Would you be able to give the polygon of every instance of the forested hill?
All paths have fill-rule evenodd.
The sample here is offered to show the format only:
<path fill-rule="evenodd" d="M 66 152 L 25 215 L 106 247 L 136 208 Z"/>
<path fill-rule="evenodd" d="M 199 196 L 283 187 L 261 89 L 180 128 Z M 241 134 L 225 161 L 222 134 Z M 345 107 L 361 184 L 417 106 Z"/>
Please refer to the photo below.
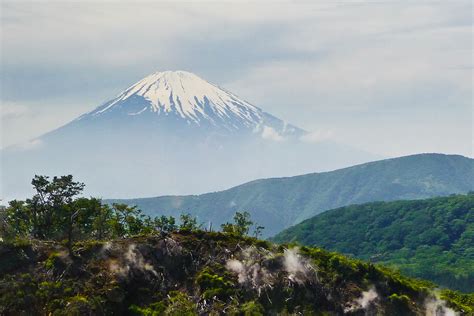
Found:
<path fill-rule="evenodd" d="M 445 286 L 471 292 L 474 292 L 474 194 L 467 194 L 411 201 L 378 202 L 359 205 L 354 205 L 328 211 L 307 220 L 278 234 L 272 240 L 278 242 L 298 241 L 303 244 L 322 247 L 397 268 L 408 275 L 428 279 Z"/>
<path fill-rule="evenodd" d="M 474 190 L 474 160 L 458 155 L 428 154 L 415 155 L 372 162 L 330 172 L 310 174 L 286 178 L 263 179 L 247 183 L 224 191 L 199 195 L 181 196 L 170 196 L 109 201 L 136 205 L 146 213 L 153 216 L 162 214 L 177 216 L 182 213 L 190 213 L 200 221 L 207 224 L 210 220 L 215 227 L 230 220 L 236 211 L 247 210 L 254 220 L 265 227 L 264 236 L 271 236 L 288 227 L 327 210 L 352 204 L 374 201 L 385 201 L 405 199 L 417 199 L 456 193 L 465 193 Z"/>

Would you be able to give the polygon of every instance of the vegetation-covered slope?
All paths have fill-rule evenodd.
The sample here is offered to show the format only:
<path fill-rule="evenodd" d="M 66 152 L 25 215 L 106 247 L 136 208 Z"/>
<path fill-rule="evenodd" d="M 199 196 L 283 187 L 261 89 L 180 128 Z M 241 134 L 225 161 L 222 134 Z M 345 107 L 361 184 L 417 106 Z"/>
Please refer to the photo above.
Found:
<path fill-rule="evenodd" d="M 234 236 L 230 234 L 197 231 L 166 234 L 158 234 L 106 241 L 84 241 L 75 243 L 72 254 L 60 243 L 35 240 L 0 244 L 0 315 L 104 315 L 109 314 L 154 315 L 205 315 L 232 314 L 236 315 L 289 314 L 344 314 L 421 315 L 438 310 L 472 312 L 474 298 L 449 291 L 440 292 L 437 299 L 430 284 L 406 278 L 394 272 L 336 254 L 313 248 L 290 249 L 249 238 Z"/>
<path fill-rule="evenodd" d="M 237 210 L 247 210 L 256 222 L 266 227 L 264 236 L 271 236 L 288 227 L 327 210 L 347 205 L 375 201 L 386 201 L 404 199 L 417 199 L 456 193 L 466 193 L 474 189 L 474 160 L 462 156 L 435 154 L 421 154 L 373 162 L 335 171 L 284 178 L 258 180 L 235 187 L 225 191 L 193 196 L 166 196 L 162 197 L 109 201 L 136 205 L 146 213 L 153 216 L 162 214 L 176 216 L 184 212 L 197 217 L 199 221 L 206 223 L 210 220 L 216 227 L 230 220 Z"/>
<path fill-rule="evenodd" d="M 321 247 L 397 268 L 408 275 L 428 279 L 448 287 L 470 292 L 474 292 L 474 194 L 467 194 L 421 200 L 385 202 L 377 202 L 360 205 L 354 205 L 328 211 L 318 215 L 280 233 L 271 240 L 278 242 L 298 241 L 303 244 Z"/>
<path fill-rule="evenodd" d="M 79 197 L 85 184 L 73 181 L 72 176 L 53 177 L 35 176 L 31 182 L 37 194 L 24 201 L 11 201 L 8 207 L 0 209 L 0 315 L 208 315 L 229 314 L 233 315 L 318 314 L 436 315 L 440 312 L 472 313 L 474 306 L 473 297 L 446 290 L 437 293 L 431 283 L 406 278 L 390 270 L 315 248 L 276 245 L 247 236 L 252 223 L 248 213 L 235 213 L 234 222 L 223 224 L 221 233 L 202 231 L 194 217 L 182 215 L 178 225 L 173 217 L 149 218 L 135 208 L 121 204 L 107 205 L 97 199 Z"/>

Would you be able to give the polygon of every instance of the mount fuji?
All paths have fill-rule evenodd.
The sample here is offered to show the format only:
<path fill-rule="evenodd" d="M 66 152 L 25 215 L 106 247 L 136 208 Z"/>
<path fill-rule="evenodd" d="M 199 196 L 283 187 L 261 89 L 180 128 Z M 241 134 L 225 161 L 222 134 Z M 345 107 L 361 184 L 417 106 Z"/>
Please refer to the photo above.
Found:
<path fill-rule="evenodd" d="M 328 141 L 313 143 L 307 141 L 311 134 L 268 113 L 226 90 L 208 82 L 192 73 L 181 71 L 166 71 L 154 73 L 137 82 L 109 101 L 72 121 L 30 142 L 34 146 L 13 146 L 2 150 L 2 199 L 22 198 L 29 193 L 29 180 L 36 174 L 58 175 L 71 174 L 87 184 L 88 192 L 105 197 L 136 197 L 153 195 L 198 193 L 223 189 L 240 183 L 258 178 L 293 175 L 310 172 L 330 170 L 372 160 L 376 157 L 353 148 Z"/>
<path fill-rule="evenodd" d="M 301 136 L 306 132 L 288 124 L 229 92 L 200 78 L 192 73 L 181 71 L 172 72 L 166 71 L 152 74 L 128 88 L 117 97 L 92 111 L 78 118 L 77 120 L 97 120 L 112 119 L 129 121 L 133 120 L 152 119 L 154 124 L 178 127 L 178 125 L 184 125 L 193 129 L 197 128 L 202 131 L 219 133 L 221 135 L 240 134 L 244 133 L 281 136 Z"/>

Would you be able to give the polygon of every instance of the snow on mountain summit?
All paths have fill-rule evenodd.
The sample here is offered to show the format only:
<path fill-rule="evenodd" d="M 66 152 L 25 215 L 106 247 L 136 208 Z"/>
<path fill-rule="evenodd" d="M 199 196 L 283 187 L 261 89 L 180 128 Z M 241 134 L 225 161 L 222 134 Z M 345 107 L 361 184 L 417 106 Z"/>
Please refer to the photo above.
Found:
<path fill-rule="evenodd" d="M 157 115 L 177 118 L 189 125 L 193 124 L 198 126 L 207 125 L 218 127 L 228 130 L 236 130 L 247 129 L 267 135 L 269 129 L 278 134 L 300 134 L 302 130 L 288 124 L 233 94 L 203 79 L 192 73 L 184 71 L 165 71 L 163 72 L 156 72 L 142 79 L 125 90 L 115 98 L 86 115 L 90 117 L 97 117 L 118 114 L 129 116 L 136 116 Z"/>
<path fill-rule="evenodd" d="M 231 112 L 247 120 L 253 120 L 260 117 L 261 110 L 245 101 L 241 100 L 236 96 L 198 77 L 195 74 L 183 71 L 166 71 L 151 74 L 133 85 L 120 94 L 115 100 L 95 113 L 97 115 L 112 109 L 117 103 L 128 99 L 133 96 L 141 96 L 150 102 L 142 111 L 150 110 L 157 113 L 176 112 L 183 118 L 186 118 L 198 123 L 201 116 L 208 117 L 206 106 L 216 114 L 222 117 L 227 116 Z M 136 115 L 141 113 L 130 113 L 130 115 Z"/>

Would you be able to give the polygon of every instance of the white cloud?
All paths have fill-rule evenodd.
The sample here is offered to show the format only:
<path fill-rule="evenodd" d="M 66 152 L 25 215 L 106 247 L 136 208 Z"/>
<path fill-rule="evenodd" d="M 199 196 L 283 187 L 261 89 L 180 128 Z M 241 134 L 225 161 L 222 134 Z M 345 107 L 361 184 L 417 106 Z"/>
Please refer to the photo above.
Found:
<path fill-rule="evenodd" d="M 0 119 L 2 120 L 11 118 L 20 117 L 26 114 L 29 110 L 27 106 L 11 103 L 4 103 L 0 104 Z"/>
<path fill-rule="evenodd" d="M 268 126 L 264 126 L 261 134 L 263 139 L 265 139 L 279 142 L 285 140 L 285 138 L 281 135 L 274 129 L 273 128 Z"/>
<path fill-rule="evenodd" d="M 320 130 L 322 129 L 311 132 L 310 132 L 302 136 L 301 137 L 301 141 L 309 143 L 316 143 L 329 140 L 333 138 L 333 131 L 329 130 Z"/>

